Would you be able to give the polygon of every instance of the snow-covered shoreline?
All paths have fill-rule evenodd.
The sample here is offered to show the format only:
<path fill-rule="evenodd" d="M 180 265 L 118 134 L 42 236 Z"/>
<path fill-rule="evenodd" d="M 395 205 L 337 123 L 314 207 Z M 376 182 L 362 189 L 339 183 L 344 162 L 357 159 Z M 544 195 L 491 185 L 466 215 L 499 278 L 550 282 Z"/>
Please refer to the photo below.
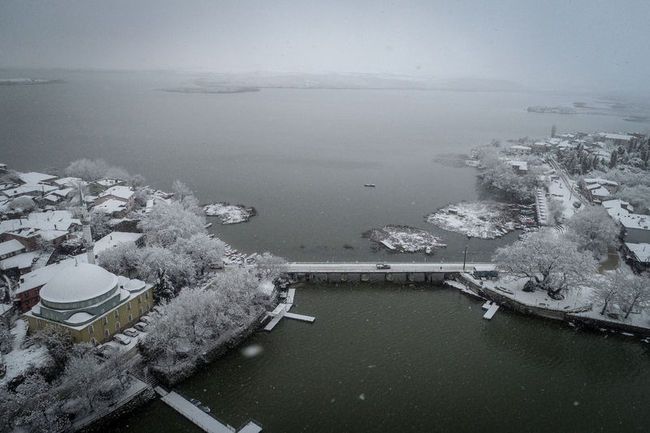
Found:
<path fill-rule="evenodd" d="M 426 221 L 443 229 L 482 239 L 495 239 L 517 229 L 522 229 L 527 221 L 530 225 L 535 222 L 529 218 L 525 218 L 520 215 L 523 206 L 489 201 L 481 201 L 477 202 L 463 202 L 445 207 L 426 216 Z"/>
<path fill-rule="evenodd" d="M 223 225 L 230 224 L 234 224 L 248 222 L 251 218 L 257 214 L 255 207 L 248 207 L 240 204 L 232 205 L 226 202 L 219 202 L 213 204 L 205 205 L 204 209 L 206 216 L 214 216 L 218 217 Z"/>

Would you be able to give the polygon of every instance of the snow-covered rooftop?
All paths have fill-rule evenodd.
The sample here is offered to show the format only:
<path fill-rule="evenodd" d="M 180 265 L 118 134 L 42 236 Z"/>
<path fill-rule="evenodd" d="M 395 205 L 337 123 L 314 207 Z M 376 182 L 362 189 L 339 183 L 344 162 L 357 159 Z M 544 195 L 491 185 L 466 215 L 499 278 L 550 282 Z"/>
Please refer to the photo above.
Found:
<path fill-rule="evenodd" d="M 102 192 L 98 197 L 113 196 L 125 200 L 129 200 L 133 196 L 134 192 L 130 187 L 126 186 L 113 186 Z"/>
<path fill-rule="evenodd" d="M 112 232 L 99 240 L 95 242 L 94 248 L 94 252 L 95 256 L 99 255 L 103 251 L 118 246 L 118 245 L 127 243 L 134 244 L 144 235 L 141 233 L 119 232 Z"/>
<path fill-rule="evenodd" d="M 585 183 L 588 184 L 598 184 L 603 185 L 618 186 L 617 182 L 601 178 L 584 178 Z"/>
<path fill-rule="evenodd" d="M 16 255 L 0 261 L 0 268 L 2 271 L 14 268 L 23 269 L 29 268 L 33 263 L 39 256 L 40 252 L 34 251 Z"/>
<path fill-rule="evenodd" d="M 66 210 L 54 210 L 56 211 L 38 212 L 33 212 L 29 214 L 27 218 L 6 220 L 0 222 L 0 234 L 8 232 L 16 233 L 23 237 L 31 237 L 39 235 L 46 240 L 53 240 L 67 234 L 72 225 L 81 225 L 79 219 L 73 218 L 72 213 Z"/>
<path fill-rule="evenodd" d="M 27 184 L 7 189 L 1 192 L 8 197 L 15 197 L 28 194 L 35 193 L 39 193 L 46 194 L 55 190 L 57 190 L 57 187 L 49 185 L 41 184 Z"/>
<path fill-rule="evenodd" d="M 646 243 L 624 243 L 627 247 L 636 257 L 639 262 L 644 263 L 650 263 L 650 244 Z"/>
<path fill-rule="evenodd" d="M 14 239 L 4 242 L 0 243 L 0 256 L 4 256 L 4 255 L 16 253 L 26 248 L 18 241 Z"/>
<path fill-rule="evenodd" d="M 125 202 L 119 200 L 113 199 L 109 199 L 104 202 L 100 204 L 93 207 L 93 210 L 105 213 L 111 214 L 115 212 L 119 212 L 125 210 L 126 206 Z"/>
<path fill-rule="evenodd" d="M 60 178 L 53 182 L 60 186 L 74 188 L 76 188 L 78 183 L 85 183 L 81 178 L 75 177 L 67 177 L 63 178 Z"/>
<path fill-rule="evenodd" d="M 30 172 L 26 173 L 17 173 L 21 181 L 26 184 L 37 184 L 44 181 L 53 180 L 57 178 L 57 176 L 42 173 L 34 172 Z"/>
<path fill-rule="evenodd" d="M 650 230 L 650 215 L 645 215 L 628 213 L 628 214 L 621 216 L 619 220 L 624 227 L 628 229 Z"/>
<path fill-rule="evenodd" d="M 623 201 L 619 199 L 614 199 L 610 200 L 602 201 L 601 205 L 607 209 L 622 209 L 628 211 L 633 212 L 634 208 L 631 206 L 629 202 Z"/>
<path fill-rule="evenodd" d="M 630 135 L 625 134 L 607 133 L 601 133 L 600 136 L 606 139 L 615 140 L 631 141 L 634 137 Z"/>
<path fill-rule="evenodd" d="M 610 196 L 610 192 L 605 188 L 601 186 L 599 187 L 591 190 L 591 192 L 592 196 L 597 197 L 606 197 Z"/>

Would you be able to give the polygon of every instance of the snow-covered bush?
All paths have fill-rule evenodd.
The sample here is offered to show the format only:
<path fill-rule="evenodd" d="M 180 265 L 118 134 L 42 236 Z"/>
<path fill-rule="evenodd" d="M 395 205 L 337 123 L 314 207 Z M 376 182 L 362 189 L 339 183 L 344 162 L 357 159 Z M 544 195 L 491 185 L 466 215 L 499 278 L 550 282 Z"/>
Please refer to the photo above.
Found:
<path fill-rule="evenodd" d="M 591 251 L 596 258 L 607 253 L 608 248 L 616 245 L 616 240 L 620 233 L 620 229 L 602 206 L 588 206 L 576 213 L 568 220 L 567 225 L 570 229 L 569 233 L 569 237 L 578 243 L 580 249 Z"/>

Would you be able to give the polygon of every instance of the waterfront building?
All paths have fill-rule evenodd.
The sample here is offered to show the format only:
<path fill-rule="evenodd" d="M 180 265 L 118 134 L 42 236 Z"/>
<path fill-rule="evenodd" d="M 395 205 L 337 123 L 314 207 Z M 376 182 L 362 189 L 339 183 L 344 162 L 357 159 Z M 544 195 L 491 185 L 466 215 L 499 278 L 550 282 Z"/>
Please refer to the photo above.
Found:
<path fill-rule="evenodd" d="M 40 289 L 40 301 L 29 311 L 25 315 L 29 323 L 29 332 L 36 332 L 49 326 L 53 326 L 69 332 L 75 342 L 87 342 L 98 344 L 109 340 L 113 335 L 134 324 L 153 307 L 152 286 L 142 281 L 115 275 L 96 265 L 85 263 L 77 263 L 62 269 Z"/>

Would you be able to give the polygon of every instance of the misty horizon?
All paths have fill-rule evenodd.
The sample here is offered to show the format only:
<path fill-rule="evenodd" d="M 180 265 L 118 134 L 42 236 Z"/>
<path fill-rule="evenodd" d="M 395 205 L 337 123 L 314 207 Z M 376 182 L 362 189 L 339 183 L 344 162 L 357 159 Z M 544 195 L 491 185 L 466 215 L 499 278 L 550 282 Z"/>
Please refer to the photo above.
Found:
<path fill-rule="evenodd" d="M 190 6 L 175 1 L 126 3 L 64 1 L 46 4 L 7 1 L 0 4 L 0 69 L 126 70 L 160 70 L 199 73 L 247 74 L 355 74 L 388 75 L 430 80 L 475 79 L 511 82 L 528 89 L 616 92 L 650 91 L 646 78 L 650 72 L 650 62 L 645 54 L 648 33 L 646 19 L 650 14 L 650 5 L 643 2 L 627 2 L 624 7 L 604 2 L 554 2 L 541 5 L 506 1 L 488 5 L 469 2 L 448 4 L 413 1 L 398 5 L 376 5 L 371 2 L 346 3 L 288 2 L 267 3 L 254 1 L 232 3 L 194 2 Z"/>

